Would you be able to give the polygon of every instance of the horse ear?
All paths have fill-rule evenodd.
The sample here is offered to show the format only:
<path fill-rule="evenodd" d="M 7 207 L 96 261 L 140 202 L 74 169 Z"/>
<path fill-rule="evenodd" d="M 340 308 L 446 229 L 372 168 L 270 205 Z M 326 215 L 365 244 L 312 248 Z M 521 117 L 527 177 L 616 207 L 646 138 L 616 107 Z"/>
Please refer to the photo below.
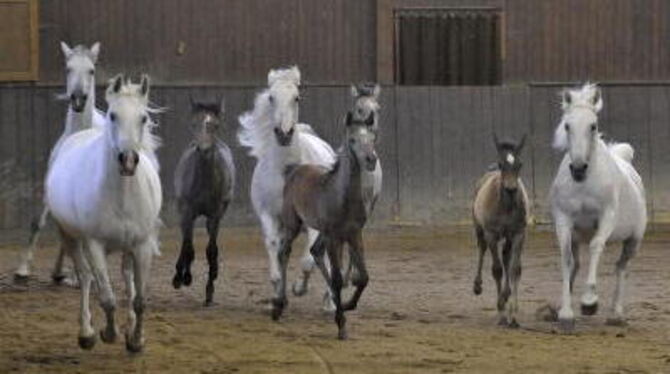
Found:
<path fill-rule="evenodd" d="M 222 115 L 225 111 L 225 99 L 222 95 L 219 100 L 219 114 Z"/>
<path fill-rule="evenodd" d="M 372 91 L 373 97 L 377 100 L 379 97 L 381 93 L 381 87 L 379 84 L 375 84 L 373 89 Z"/>
<path fill-rule="evenodd" d="M 519 155 L 524 147 L 527 136 L 527 134 L 524 134 L 517 147 L 516 148 L 516 154 Z"/>
<path fill-rule="evenodd" d="M 66 58 L 69 58 L 73 53 L 72 49 L 63 41 L 61 41 L 60 44 L 61 49 L 63 53 Z"/>
<path fill-rule="evenodd" d="M 356 85 L 352 84 L 350 87 L 350 93 L 353 98 L 355 98 L 359 96 L 359 91 Z"/>
<path fill-rule="evenodd" d="M 499 139 L 496 132 L 494 131 L 492 136 L 493 138 L 494 143 L 497 151 L 498 150 L 500 149 L 499 144 L 500 146 Z"/>
<path fill-rule="evenodd" d="M 112 80 L 110 86 L 113 93 L 119 93 L 123 84 L 124 79 L 124 75 L 123 74 L 119 74 L 112 78 Z"/>
<path fill-rule="evenodd" d="M 146 74 L 142 74 L 140 86 L 140 93 L 142 96 L 147 97 L 149 92 L 149 76 Z"/>
<path fill-rule="evenodd" d="M 90 56 L 93 63 L 96 63 L 99 55 L 100 49 L 100 42 L 95 42 L 90 48 Z"/>
<path fill-rule="evenodd" d="M 566 89 L 561 92 L 562 102 L 562 109 L 567 109 L 572 103 L 572 94 L 570 90 Z"/>
<path fill-rule="evenodd" d="M 600 112 L 603 106 L 603 103 L 601 91 L 599 87 L 596 87 L 592 100 L 592 103 L 596 112 L 596 113 Z"/>
<path fill-rule="evenodd" d="M 294 81 L 297 86 L 300 86 L 301 82 L 301 74 L 299 69 L 297 65 L 295 65 L 291 67 L 291 71 L 293 75 Z"/>

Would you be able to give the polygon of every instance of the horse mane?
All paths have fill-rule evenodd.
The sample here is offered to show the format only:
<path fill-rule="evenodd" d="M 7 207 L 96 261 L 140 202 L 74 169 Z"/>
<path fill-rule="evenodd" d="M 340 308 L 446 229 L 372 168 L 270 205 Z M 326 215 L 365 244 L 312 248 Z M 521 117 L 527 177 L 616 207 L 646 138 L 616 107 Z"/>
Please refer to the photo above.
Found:
<path fill-rule="evenodd" d="M 273 145 L 272 118 L 272 108 L 268 98 L 270 88 L 266 88 L 256 96 L 254 103 L 254 108 L 250 111 L 244 113 L 237 118 L 241 126 L 238 135 L 238 140 L 242 146 L 249 148 L 249 155 L 260 159 L 267 150 Z M 268 75 L 268 86 L 271 87 L 277 84 L 292 84 L 298 86 L 300 85 L 300 70 L 295 66 L 288 68 L 271 70 Z M 305 127 L 302 126 L 297 129 L 300 130 Z"/>
<path fill-rule="evenodd" d="M 269 89 L 266 89 L 256 96 L 253 110 L 244 113 L 237 118 L 241 126 L 238 132 L 238 140 L 242 146 L 249 148 L 249 155 L 260 159 L 267 150 L 272 146 L 273 137 L 271 114 L 271 105 L 268 99 Z"/>
<path fill-rule="evenodd" d="M 584 108 L 590 110 L 595 114 L 599 113 L 603 106 L 603 102 L 599 87 L 596 83 L 587 82 L 582 86 L 575 89 L 564 89 L 559 92 L 561 99 L 561 105 L 564 115 L 569 112 L 577 108 Z M 559 151 L 565 151 L 568 146 L 568 139 L 564 124 L 564 120 L 562 118 L 555 131 L 552 147 Z"/>

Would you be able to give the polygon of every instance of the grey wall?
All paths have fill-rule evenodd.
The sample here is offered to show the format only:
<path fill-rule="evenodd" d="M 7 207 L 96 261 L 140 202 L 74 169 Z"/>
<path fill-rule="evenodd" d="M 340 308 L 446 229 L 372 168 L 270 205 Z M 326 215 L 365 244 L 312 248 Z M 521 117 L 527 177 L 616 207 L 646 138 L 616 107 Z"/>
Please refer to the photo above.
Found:
<path fill-rule="evenodd" d="M 492 87 L 383 87 L 382 136 L 378 147 L 384 168 L 384 192 L 374 218 L 376 223 L 395 221 L 424 222 L 438 224 L 467 221 L 473 184 L 495 157 L 490 135 L 494 129 L 502 136 L 520 137 L 525 132 L 531 136 L 524 158 L 523 178 L 531 191 L 540 220 L 547 220 L 547 192 L 559 158 L 550 148 L 552 133 L 559 117 L 557 86 L 531 86 Z M 65 104 L 53 100 L 60 87 L 0 86 L 0 229 L 27 228 L 32 215 L 37 212 L 48 151 L 62 130 Z M 601 128 L 608 137 L 631 142 L 636 150 L 635 164 L 647 185 L 651 217 L 657 221 L 670 219 L 670 152 L 670 85 L 603 85 L 605 104 L 601 117 Z M 191 138 L 187 126 L 189 94 L 200 97 L 225 95 L 227 103 L 225 138 L 234 150 L 239 173 L 236 200 L 226 220 L 227 224 L 248 225 L 256 222 L 249 203 L 248 190 L 253 162 L 237 144 L 234 137 L 237 127 L 236 116 L 251 106 L 257 88 L 205 87 L 179 87 L 163 86 L 152 89 L 153 102 L 170 109 L 159 116 L 160 132 L 165 144 L 159 151 L 166 198 L 165 219 L 169 226 L 175 222 L 172 194 L 172 172 L 181 152 Z M 301 108 L 302 120 L 313 125 L 326 140 L 336 147 L 342 134 L 341 120 L 350 103 L 347 86 L 307 86 Z"/>

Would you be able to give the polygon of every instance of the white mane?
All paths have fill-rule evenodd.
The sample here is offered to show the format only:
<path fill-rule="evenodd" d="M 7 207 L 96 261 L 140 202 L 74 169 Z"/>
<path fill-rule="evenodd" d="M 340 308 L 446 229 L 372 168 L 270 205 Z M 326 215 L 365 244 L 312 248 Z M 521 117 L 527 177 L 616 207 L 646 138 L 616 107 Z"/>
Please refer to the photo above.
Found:
<path fill-rule="evenodd" d="M 578 109 L 586 110 L 596 115 L 599 113 L 603 106 L 603 102 L 598 85 L 594 83 L 586 82 L 581 88 L 575 89 L 566 89 L 560 92 L 562 101 L 561 106 L 563 113 L 563 117 L 559 123 L 555 131 L 553 143 L 553 147 L 559 151 L 565 151 L 568 146 L 568 139 L 564 124 L 566 115 Z"/>
<path fill-rule="evenodd" d="M 244 113 L 238 117 L 241 128 L 238 134 L 238 139 L 241 145 L 250 149 L 249 154 L 254 157 L 261 158 L 265 151 L 274 144 L 273 134 L 272 119 L 273 109 L 268 98 L 270 89 L 271 88 L 267 88 L 256 96 L 253 110 Z M 288 84 L 299 86 L 301 77 L 299 69 L 295 66 L 289 68 L 272 70 L 268 73 L 268 87 L 271 87 L 278 84 Z M 299 131 L 309 128 L 309 130 L 313 132 L 307 125 L 297 127 Z"/>
<path fill-rule="evenodd" d="M 164 112 L 164 108 L 155 107 L 147 100 L 143 100 L 140 91 L 141 87 L 140 84 L 135 84 L 127 80 L 122 86 L 119 92 L 115 93 L 111 91 L 111 83 L 106 92 L 106 98 L 107 102 L 118 99 L 120 97 L 131 97 L 136 99 L 145 106 L 144 110 L 149 114 L 147 117 L 148 119 L 143 128 L 142 140 L 141 145 L 142 149 L 152 155 L 162 144 L 161 138 L 153 132 L 159 126 L 152 118 L 151 114 L 160 113 Z"/>

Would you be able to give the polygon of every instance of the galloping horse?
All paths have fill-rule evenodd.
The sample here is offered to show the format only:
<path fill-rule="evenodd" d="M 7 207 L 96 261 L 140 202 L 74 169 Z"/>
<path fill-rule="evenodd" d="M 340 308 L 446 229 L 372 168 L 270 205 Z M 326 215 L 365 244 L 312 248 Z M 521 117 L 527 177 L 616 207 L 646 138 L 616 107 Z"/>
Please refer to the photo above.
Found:
<path fill-rule="evenodd" d="M 73 48 L 69 47 L 65 42 L 61 42 L 60 46 L 66 62 L 66 92 L 61 96 L 69 101 L 64 130 L 51 151 L 48 164 L 49 168 L 57 155 L 61 145 L 70 135 L 93 126 L 101 126 L 104 122 L 104 117 L 95 107 L 95 67 L 100 51 L 100 43 L 95 43 L 89 48 L 83 45 L 78 45 Z M 20 252 L 19 264 L 15 273 L 15 279 L 20 280 L 26 279 L 30 273 L 30 263 L 36 248 L 39 235 L 45 224 L 50 211 L 45 204 L 40 215 L 32 224 L 29 239 L 29 245 Z M 64 251 L 62 245 L 52 273 L 52 280 L 57 284 L 67 280 L 63 268 Z M 77 279 L 70 278 L 68 283 L 75 283 Z"/>
<path fill-rule="evenodd" d="M 140 85 L 124 81 L 120 74 L 112 80 L 106 92 L 108 107 L 104 126 L 77 132 L 64 141 L 49 171 L 46 182 L 46 198 L 48 206 L 60 230 L 67 250 L 72 254 L 80 280 L 81 292 L 79 346 L 89 350 L 95 345 L 96 335 L 91 323 L 89 296 L 91 281 L 95 278 L 100 304 L 106 315 L 107 325 L 99 334 L 105 343 L 115 342 L 118 333 L 115 319 L 116 299 L 110 283 L 106 259 L 109 252 L 116 250 L 122 252 L 122 266 L 128 301 L 128 330 L 126 336 L 126 348 L 132 352 L 139 352 L 144 345 L 143 322 L 147 284 L 153 255 L 158 252 L 159 215 L 162 202 L 162 191 L 154 152 L 160 141 L 152 133 L 153 123 L 150 117 L 152 111 L 149 107 L 149 78 L 143 75 Z"/>
<path fill-rule="evenodd" d="M 368 276 L 363 252 L 362 229 L 367 220 L 367 211 L 363 194 L 363 171 L 372 172 L 377 164 L 377 156 L 374 148 L 376 136 L 372 129 L 374 122 L 372 114 L 366 121 L 354 121 L 350 111 L 346 118 L 346 136 L 338 155 L 337 163 L 330 169 L 317 165 L 307 165 L 297 166 L 294 171 L 287 170 L 288 177 L 284 189 L 284 203 L 282 215 L 283 231 L 279 256 L 282 276 L 278 296 L 273 299 L 273 318 L 278 320 L 286 304 L 286 269 L 291 249 L 292 243 L 304 225 L 320 231 L 319 239 L 312 248 L 312 254 L 328 283 L 331 288 L 336 309 L 335 314 L 335 321 L 338 326 L 338 338 L 347 339 L 345 311 L 355 309 L 359 299 L 368 282 Z M 342 247 L 345 242 L 349 244 L 349 256 L 356 269 L 353 281 L 356 289 L 351 299 L 343 305 L 341 298 L 341 291 L 343 284 L 341 269 Z M 326 248 L 331 267 L 329 272 L 323 260 L 323 248 Z"/>
<path fill-rule="evenodd" d="M 220 221 L 225 213 L 233 197 L 235 178 L 235 167 L 231 151 L 219 136 L 223 122 L 224 105 L 222 100 L 218 102 L 200 102 L 191 100 L 192 124 L 194 139 L 190 146 L 183 153 L 175 171 L 174 181 L 179 213 L 181 218 L 182 245 L 173 280 L 173 287 L 179 288 L 183 285 L 189 286 L 192 282 L 191 265 L 194 258 L 193 233 L 195 219 L 199 216 L 205 216 L 207 220 L 206 225 L 209 236 L 209 241 L 206 251 L 209 268 L 205 305 L 213 304 L 214 282 L 218 276 L 218 250 L 217 240 Z"/>
<path fill-rule="evenodd" d="M 579 267 L 579 244 L 588 243 L 591 257 L 586 282 L 586 288 L 581 300 L 581 310 L 584 315 L 596 314 L 598 307 L 598 297 L 596 293 L 597 267 L 606 243 L 618 241 L 623 242 L 622 252 L 616 265 L 616 285 L 609 324 L 625 324 L 623 301 L 627 264 L 637 253 L 646 229 L 647 217 L 644 187 L 641 178 L 632 165 L 634 150 L 628 143 L 605 143 L 599 131 L 598 114 L 603 105 L 601 93 L 597 85 L 588 83 L 579 89 L 564 91 L 562 95 L 563 115 L 554 135 L 554 147 L 565 153 L 551 188 L 551 205 L 562 261 L 562 304 L 558 316 L 561 328 L 568 331 L 574 329 L 574 315 L 571 304 L 571 296 L 574 280 Z"/>
<path fill-rule="evenodd" d="M 494 139 L 498 157 L 497 170 L 487 172 L 477 183 L 473 205 L 473 218 L 479 253 L 477 273 L 474 283 L 474 294 L 479 295 L 482 291 L 482 273 L 483 259 L 488 248 L 492 254 L 492 274 L 496 283 L 498 299 L 497 306 L 499 317 L 499 324 L 515 328 L 519 326 L 516 317 L 518 310 L 518 287 L 521 274 L 521 258 L 525 237 L 525 230 L 529 213 L 529 204 L 526 189 L 519 175 L 522 166 L 520 154 L 525 142 L 525 135 L 518 145 L 509 141 L 500 142 L 494 133 Z M 501 265 L 498 242 L 504 240 L 502 255 L 503 260 Z M 507 316 L 505 314 L 505 307 L 511 294 L 513 301 L 509 304 Z M 505 277 L 502 286 L 503 269 Z"/>

